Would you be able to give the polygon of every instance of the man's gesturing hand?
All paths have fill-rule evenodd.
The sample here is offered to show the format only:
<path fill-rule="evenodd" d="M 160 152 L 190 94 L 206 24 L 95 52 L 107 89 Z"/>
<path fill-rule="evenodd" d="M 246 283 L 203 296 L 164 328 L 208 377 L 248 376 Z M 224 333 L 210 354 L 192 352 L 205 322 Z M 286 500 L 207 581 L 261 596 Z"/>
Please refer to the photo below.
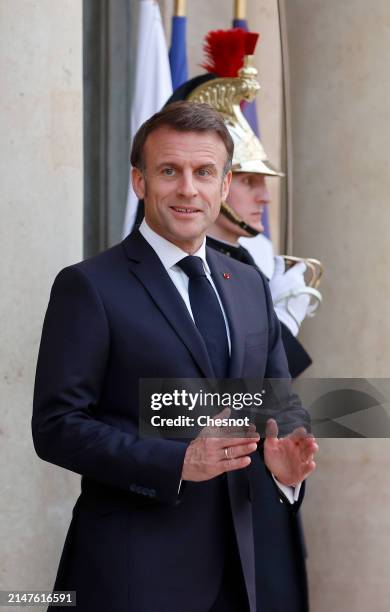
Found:
<path fill-rule="evenodd" d="M 278 428 L 275 420 L 269 418 L 266 428 L 266 438 L 264 444 L 264 460 L 267 467 L 279 482 L 286 485 L 295 486 L 302 481 L 315 469 L 316 465 L 313 458 L 319 449 L 314 437 L 307 433 L 303 427 L 296 429 L 285 438 L 278 438 Z"/>
<path fill-rule="evenodd" d="M 248 467 L 251 461 L 249 455 L 256 451 L 260 437 L 253 425 L 243 432 L 241 438 L 228 435 L 238 431 L 228 427 L 205 427 L 201 432 L 189 445 L 185 455 L 182 473 L 182 480 L 195 481 L 205 481 L 227 472 Z M 214 418 L 227 418 L 230 414 L 230 409 L 226 408 Z"/>

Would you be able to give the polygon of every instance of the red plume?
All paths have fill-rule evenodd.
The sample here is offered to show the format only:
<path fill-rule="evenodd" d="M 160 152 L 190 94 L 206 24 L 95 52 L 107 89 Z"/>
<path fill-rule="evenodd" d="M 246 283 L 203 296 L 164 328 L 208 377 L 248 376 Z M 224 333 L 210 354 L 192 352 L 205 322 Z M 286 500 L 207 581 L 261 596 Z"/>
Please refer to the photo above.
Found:
<path fill-rule="evenodd" d="M 207 60 L 200 66 L 220 77 L 236 77 L 238 71 L 243 65 L 243 59 L 245 55 L 252 55 L 256 46 L 259 34 L 248 32 L 240 28 L 236 28 L 228 30 L 219 30 L 211 31 L 205 36 L 203 49 Z"/>

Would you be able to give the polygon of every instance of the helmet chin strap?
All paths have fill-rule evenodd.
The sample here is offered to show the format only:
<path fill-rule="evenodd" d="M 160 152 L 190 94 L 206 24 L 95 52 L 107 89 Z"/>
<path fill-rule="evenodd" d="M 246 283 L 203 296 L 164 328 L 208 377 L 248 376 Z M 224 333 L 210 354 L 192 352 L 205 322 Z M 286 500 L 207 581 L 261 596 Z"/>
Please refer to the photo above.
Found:
<path fill-rule="evenodd" d="M 251 236 L 254 237 L 260 234 L 261 232 L 257 230 L 245 222 L 226 201 L 222 201 L 221 206 L 221 213 L 232 222 L 237 225 Z"/>

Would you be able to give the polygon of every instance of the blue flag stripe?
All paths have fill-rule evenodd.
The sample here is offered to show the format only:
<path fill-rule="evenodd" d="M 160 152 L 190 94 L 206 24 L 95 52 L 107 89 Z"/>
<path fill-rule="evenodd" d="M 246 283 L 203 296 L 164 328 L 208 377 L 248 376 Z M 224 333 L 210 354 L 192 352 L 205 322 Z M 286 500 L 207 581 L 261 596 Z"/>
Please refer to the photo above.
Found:
<path fill-rule="evenodd" d="M 173 91 L 188 80 L 187 52 L 186 45 L 186 36 L 187 18 L 183 16 L 174 16 L 172 19 L 172 24 L 171 47 L 169 53 L 169 58 L 172 80 Z"/>

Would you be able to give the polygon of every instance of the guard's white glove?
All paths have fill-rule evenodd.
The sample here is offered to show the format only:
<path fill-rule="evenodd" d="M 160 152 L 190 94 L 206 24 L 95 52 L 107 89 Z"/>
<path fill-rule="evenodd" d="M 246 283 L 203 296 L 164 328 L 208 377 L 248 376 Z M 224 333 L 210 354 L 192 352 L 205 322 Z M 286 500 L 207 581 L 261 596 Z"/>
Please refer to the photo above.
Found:
<path fill-rule="evenodd" d="M 302 322 L 308 313 L 310 300 L 310 295 L 306 293 L 300 293 L 299 291 L 306 288 L 304 276 L 306 269 L 306 264 L 302 262 L 296 264 L 286 271 L 284 259 L 280 256 L 276 256 L 273 277 L 269 280 L 269 285 L 274 305 L 275 311 L 279 320 L 286 325 L 293 335 L 297 336 Z M 293 295 L 296 291 L 299 295 Z"/>

